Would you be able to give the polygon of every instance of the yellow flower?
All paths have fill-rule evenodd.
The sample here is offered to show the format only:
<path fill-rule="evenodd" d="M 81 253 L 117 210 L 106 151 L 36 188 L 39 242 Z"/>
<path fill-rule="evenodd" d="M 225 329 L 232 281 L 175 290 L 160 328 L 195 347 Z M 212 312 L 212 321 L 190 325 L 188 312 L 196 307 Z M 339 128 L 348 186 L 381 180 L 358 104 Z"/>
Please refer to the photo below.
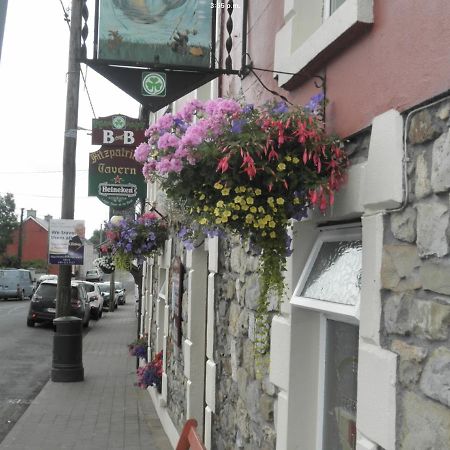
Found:
<path fill-rule="evenodd" d="M 228 188 L 223 188 L 221 193 L 224 197 L 225 196 L 229 195 L 230 191 L 230 189 Z"/>
<path fill-rule="evenodd" d="M 235 215 L 232 215 L 231 219 L 233 220 L 237 220 L 238 219 L 238 215 L 234 214 Z"/>
<path fill-rule="evenodd" d="M 242 199 L 242 198 L 241 196 L 237 196 L 234 198 L 234 202 L 236 203 L 240 203 Z"/>
<path fill-rule="evenodd" d="M 272 197 L 268 197 L 267 199 L 267 203 L 270 205 L 272 205 L 274 202 L 274 198 Z"/>
<path fill-rule="evenodd" d="M 278 205 L 282 205 L 286 202 L 285 201 L 282 197 L 278 197 L 276 201 L 276 202 Z"/>
<path fill-rule="evenodd" d="M 292 160 L 291 156 L 287 155 L 285 158 L 286 161 L 290 162 Z"/>
<path fill-rule="evenodd" d="M 216 224 L 220 224 L 222 222 L 221 219 L 222 218 L 216 218 L 215 221 Z"/>
<path fill-rule="evenodd" d="M 296 196 L 293 200 L 293 204 L 300 204 L 300 199 L 297 197 Z"/>
<path fill-rule="evenodd" d="M 245 218 L 246 223 L 250 223 L 253 222 L 254 218 L 253 214 L 247 214 Z"/>
<path fill-rule="evenodd" d="M 265 211 L 264 207 L 260 206 L 258 208 L 258 212 L 260 213 L 264 213 Z"/>
<path fill-rule="evenodd" d="M 247 197 L 246 199 L 246 203 L 249 205 L 253 205 L 254 203 L 254 199 L 251 197 Z"/>
<path fill-rule="evenodd" d="M 214 211 L 214 215 L 218 216 L 220 213 L 220 209 L 219 208 L 215 208 Z"/>
<path fill-rule="evenodd" d="M 204 225 L 207 223 L 207 219 L 205 217 L 201 217 L 203 218 L 199 219 L 199 224 Z"/>
<path fill-rule="evenodd" d="M 262 191 L 260 190 L 262 189 L 256 188 L 254 192 L 256 196 L 257 196 L 261 195 Z"/>
<path fill-rule="evenodd" d="M 298 164 L 300 161 L 300 159 L 296 157 L 295 156 L 292 160 L 292 161 L 294 164 Z"/>
<path fill-rule="evenodd" d="M 249 210 L 249 206 L 247 204 L 243 204 L 241 207 L 242 210 L 245 211 Z"/>
<path fill-rule="evenodd" d="M 199 200 L 204 200 L 205 198 L 205 194 L 203 193 L 199 196 Z"/>
<path fill-rule="evenodd" d="M 231 211 L 230 210 L 227 210 L 223 211 L 223 216 L 228 217 L 232 216 L 231 215 Z"/>
<path fill-rule="evenodd" d="M 267 234 L 264 230 L 261 235 L 262 235 L 264 238 Z"/>
<path fill-rule="evenodd" d="M 222 208 L 224 206 L 224 202 L 221 200 L 219 200 L 216 204 L 216 205 L 218 208 Z"/>
<path fill-rule="evenodd" d="M 234 209 L 237 211 L 241 210 L 241 206 L 240 205 L 236 205 L 235 204 Z"/>
<path fill-rule="evenodd" d="M 207 212 L 209 209 L 209 208 L 206 204 L 203 208 L 203 211 Z"/>
<path fill-rule="evenodd" d="M 274 221 L 270 221 L 269 223 L 269 227 L 271 228 L 275 228 L 276 224 Z"/>
<path fill-rule="evenodd" d="M 253 205 L 250 209 L 251 214 L 252 213 L 256 213 L 257 212 L 257 208 L 254 206 Z"/>
<path fill-rule="evenodd" d="M 220 182 L 216 182 L 214 185 L 214 188 L 220 190 L 224 187 L 223 186 Z"/>
<path fill-rule="evenodd" d="M 286 164 L 282 163 L 279 163 L 277 166 L 277 170 L 280 171 L 280 172 L 285 170 L 286 168 Z"/>
<path fill-rule="evenodd" d="M 196 208 L 197 213 L 200 213 L 201 212 L 201 208 L 199 207 Z"/>
<path fill-rule="evenodd" d="M 271 237 L 269 238 L 276 238 L 276 233 L 273 231 L 271 231 L 269 236 Z"/>
<path fill-rule="evenodd" d="M 228 217 L 224 216 L 226 217 L 222 216 L 221 219 L 222 223 L 224 223 L 228 222 Z"/>

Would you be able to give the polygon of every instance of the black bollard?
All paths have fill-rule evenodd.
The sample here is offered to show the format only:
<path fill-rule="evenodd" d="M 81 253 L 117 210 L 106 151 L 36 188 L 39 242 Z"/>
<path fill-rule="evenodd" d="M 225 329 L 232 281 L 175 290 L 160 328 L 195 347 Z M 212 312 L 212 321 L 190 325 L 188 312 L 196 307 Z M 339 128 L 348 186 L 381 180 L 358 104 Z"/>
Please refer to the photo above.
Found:
<path fill-rule="evenodd" d="M 84 370 L 82 362 L 82 320 L 76 317 L 68 316 L 58 318 L 53 321 L 56 331 L 54 335 L 53 348 L 53 359 L 51 375 L 51 380 L 55 382 L 75 382 L 84 380 Z"/>

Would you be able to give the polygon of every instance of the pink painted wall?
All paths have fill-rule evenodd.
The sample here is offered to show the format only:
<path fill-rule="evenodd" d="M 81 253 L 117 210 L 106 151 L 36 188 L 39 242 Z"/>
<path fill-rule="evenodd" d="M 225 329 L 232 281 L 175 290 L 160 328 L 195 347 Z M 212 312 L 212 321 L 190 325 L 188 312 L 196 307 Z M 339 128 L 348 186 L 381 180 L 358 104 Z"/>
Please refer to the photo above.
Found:
<path fill-rule="evenodd" d="M 354 44 L 339 53 L 326 64 L 327 96 L 330 101 L 327 113 L 327 127 L 329 131 L 336 131 L 342 136 L 348 136 L 370 125 L 374 117 L 391 108 L 403 111 L 430 98 L 450 90 L 450 0 L 374 0 L 374 25 L 366 34 L 356 39 Z M 256 67 L 273 68 L 274 35 L 283 24 L 283 0 L 263 1 L 250 2 L 248 51 Z M 312 94 L 319 92 L 310 80 L 289 92 L 277 86 L 272 74 L 257 72 L 268 86 L 287 96 L 295 104 L 306 104 Z M 272 97 L 251 75 L 242 82 L 247 101 L 259 103 Z M 224 93 L 226 94 L 231 77 L 224 79 Z M 240 65 L 239 55 L 235 54 L 235 67 Z M 233 88 L 238 84 L 233 80 Z"/>

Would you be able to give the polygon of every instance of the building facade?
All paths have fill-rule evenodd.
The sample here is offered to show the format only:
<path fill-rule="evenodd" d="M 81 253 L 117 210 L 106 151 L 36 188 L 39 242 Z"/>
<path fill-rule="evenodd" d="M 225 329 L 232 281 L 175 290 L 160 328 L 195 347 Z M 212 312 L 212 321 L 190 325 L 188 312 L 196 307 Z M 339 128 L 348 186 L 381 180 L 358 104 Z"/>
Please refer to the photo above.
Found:
<path fill-rule="evenodd" d="M 167 242 L 163 256 L 146 262 L 141 329 L 149 333 L 150 356 L 163 349 L 164 354 L 162 392 L 148 388 L 160 418 L 174 446 L 186 418 L 196 418 L 207 449 L 241 449 L 313 450 L 348 449 L 369 450 L 450 449 L 449 347 L 450 297 L 449 197 L 450 189 L 450 90 L 448 48 L 450 41 L 450 6 L 446 1 L 370 0 L 279 0 L 249 2 L 247 47 L 253 70 L 246 78 L 223 77 L 194 91 L 189 98 L 207 99 L 219 96 L 245 97 L 247 103 L 262 104 L 278 92 L 295 105 L 305 105 L 311 96 L 323 91 L 328 101 L 325 119 L 327 131 L 342 136 L 351 162 L 347 184 L 337 195 L 334 206 L 324 215 L 311 210 L 308 218 L 293 224 L 293 250 L 285 275 L 287 292 L 278 312 L 274 300 L 270 352 L 265 360 L 255 356 L 255 318 L 259 291 L 258 254 L 237 236 L 210 238 L 193 250 L 186 251 L 175 237 Z M 155 186 L 149 186 L 149 200 L 161 206 L 163 197 Z M 185 271 L 173 277 L 173 257 L 180 257 Z M 183 292 L 178 306 L 172 292 Z M 172 105 L 174 113 L 186 99 L 182 99 Z"/>

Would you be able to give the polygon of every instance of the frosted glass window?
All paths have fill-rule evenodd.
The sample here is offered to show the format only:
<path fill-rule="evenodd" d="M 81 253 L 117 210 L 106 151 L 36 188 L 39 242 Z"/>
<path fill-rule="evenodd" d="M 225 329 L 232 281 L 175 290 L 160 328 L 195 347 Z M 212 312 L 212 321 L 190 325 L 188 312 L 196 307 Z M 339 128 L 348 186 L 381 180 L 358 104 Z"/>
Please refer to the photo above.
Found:
<path fill-rule="evenodd" d="M 327 319 L 326 360 L 325 378 L 323 448 L 337 450 L 354 450 L 356 446 L 357 383 L 358 361 L 358 344 L 359 328 L 356 326 Z"/>
<path fill-rule="evenodd" d="M 347 305 L 356 305 L 360 297 L 361 277 L 362 255 L 362 240 L 356 240 L 354 241 L 345 241 L 323 242 L 312 267 L 300 296 Z"/>

